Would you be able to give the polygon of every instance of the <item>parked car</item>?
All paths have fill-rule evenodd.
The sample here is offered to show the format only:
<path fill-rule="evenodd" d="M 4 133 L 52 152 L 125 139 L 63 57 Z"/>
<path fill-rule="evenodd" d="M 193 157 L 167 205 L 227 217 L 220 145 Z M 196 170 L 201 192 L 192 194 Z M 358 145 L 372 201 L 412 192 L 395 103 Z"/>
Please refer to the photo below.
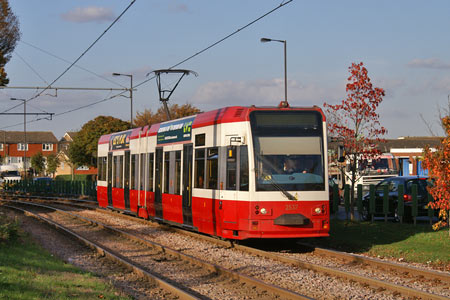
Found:
<path fill-rule="evenodd" d="M 428 216 L 428 193 L 427 189 L 428 183 L 428 177 L 410 176 L 398 176 L 384 179 L 375 186 L 375 216 L 384 216 L 383 207 L 383 197 L 385 186 L 388 186 L 388 202 L 389 212 L 388 216 L 394 217 L 395 221 L 399 219 L 397 205 L 398 207 L 398 187 L 403 184 L 404 190 L 404 194 L 403 198 L 404 202 L 404 211 L 403 220 L 408 221 L 412 221 L 412 186 L 417 184 L 417 202 L 418 212 L 417 216 Z M 363 207 L 362 220 L 370 220 L 369 208 L 370 194 L 368 193 L 363 196 Z"/>
<path fill-rule="evenodd" d="M 53 181 L 53 179 L 48 177 L 37 177 L 32 180 L 37 181 L 42 181 L 49 182 Z"/>
<path fill-rule="evenodd" d="M 1 166 L 0 167 L 0 186 L 3 186 L 4 181 L 5 182 L 11 182 L 20 181 L 21 179 L 17 166 L 13 165 L 3 165 Z"/>

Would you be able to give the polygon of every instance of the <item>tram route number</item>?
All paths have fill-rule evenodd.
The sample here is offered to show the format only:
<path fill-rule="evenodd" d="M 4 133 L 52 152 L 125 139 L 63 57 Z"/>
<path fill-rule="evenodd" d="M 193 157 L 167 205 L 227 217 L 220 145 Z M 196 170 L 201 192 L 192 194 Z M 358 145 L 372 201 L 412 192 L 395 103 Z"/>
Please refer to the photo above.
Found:
<path fill-rule="evenodd" d="M 288 211 L 297 210 L 298 208 L 298 204 L 286 204 L 285 206 L 285 210 Z"/>

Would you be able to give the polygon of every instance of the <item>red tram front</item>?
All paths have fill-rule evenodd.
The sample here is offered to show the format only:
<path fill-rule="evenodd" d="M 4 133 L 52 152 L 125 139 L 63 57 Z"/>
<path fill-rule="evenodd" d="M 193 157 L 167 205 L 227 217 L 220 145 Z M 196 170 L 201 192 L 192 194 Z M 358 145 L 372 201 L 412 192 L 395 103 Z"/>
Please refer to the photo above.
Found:
<path fill-rule="evenodd" d="M 227 107 L 197 115 L 122 132 L 101 136 L 98 147 L 98 202 L 100 206 L 128 211 L 141 217 L 185 227 L 199 232 L 230 239 L 265 238 L 291 238 L 328 236 L 329 226 L 328 182 L 326 125 L 324 116 L 319 107 L 295 108 Z"/>

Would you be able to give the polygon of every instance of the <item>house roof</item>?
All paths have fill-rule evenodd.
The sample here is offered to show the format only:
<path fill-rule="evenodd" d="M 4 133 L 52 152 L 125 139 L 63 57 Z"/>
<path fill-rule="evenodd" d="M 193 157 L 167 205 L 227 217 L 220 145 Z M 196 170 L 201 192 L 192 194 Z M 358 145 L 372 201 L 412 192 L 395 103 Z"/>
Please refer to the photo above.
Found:
<path fill-rule="evenodd" d="M 385 143 L 380 143 L 377 148 L 384 153 L 389 153 L 393 149 L 408 149 L 415 148 L 422 149 L 426 146 L 433 148 L 435 148 L 439 146 L 443 138 L 444 137 L 400 137 L 396 139 L 386 139 Z M 331 149 L 337 149 L 337 145 L 341 143 L 337 141 L 332 140 L 328 146 Z"/>
<path fill-rule="evenodd" d="M 63 137 L 58 141 L 61 142 L 72 142 L 74 138 L 78 133 L 79 132 L 66 132 Z"/>
<path fill-rule="evenodd" d="M 35 144 L 50 143 L 54 144 L 58 142 L 58 141 L 52 132 L 42 131 L 26 131 L 26 142 L 29 144 Z M 0 131 L 0 143 L 12 144 L 23 143 L 24 141 L 24 131 Z"/>

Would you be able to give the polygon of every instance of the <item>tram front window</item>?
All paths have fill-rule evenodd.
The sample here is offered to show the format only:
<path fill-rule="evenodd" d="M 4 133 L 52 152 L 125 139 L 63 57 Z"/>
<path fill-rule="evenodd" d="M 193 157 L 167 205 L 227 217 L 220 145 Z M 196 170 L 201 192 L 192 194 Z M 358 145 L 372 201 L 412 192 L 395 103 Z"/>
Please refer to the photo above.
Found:
<path fill-rule="evenodd" d="M 321 117 L 313 112 L 292 112 L 288 114 L 264 112 L 254 112 L 254 114 L 265 114 L 251 118 L 255 157 L 256 191 L 302 191 L 325 190 L 323 145 Z M 275 119 L 274 123 L 270 123 L 270 119 Z"/>

